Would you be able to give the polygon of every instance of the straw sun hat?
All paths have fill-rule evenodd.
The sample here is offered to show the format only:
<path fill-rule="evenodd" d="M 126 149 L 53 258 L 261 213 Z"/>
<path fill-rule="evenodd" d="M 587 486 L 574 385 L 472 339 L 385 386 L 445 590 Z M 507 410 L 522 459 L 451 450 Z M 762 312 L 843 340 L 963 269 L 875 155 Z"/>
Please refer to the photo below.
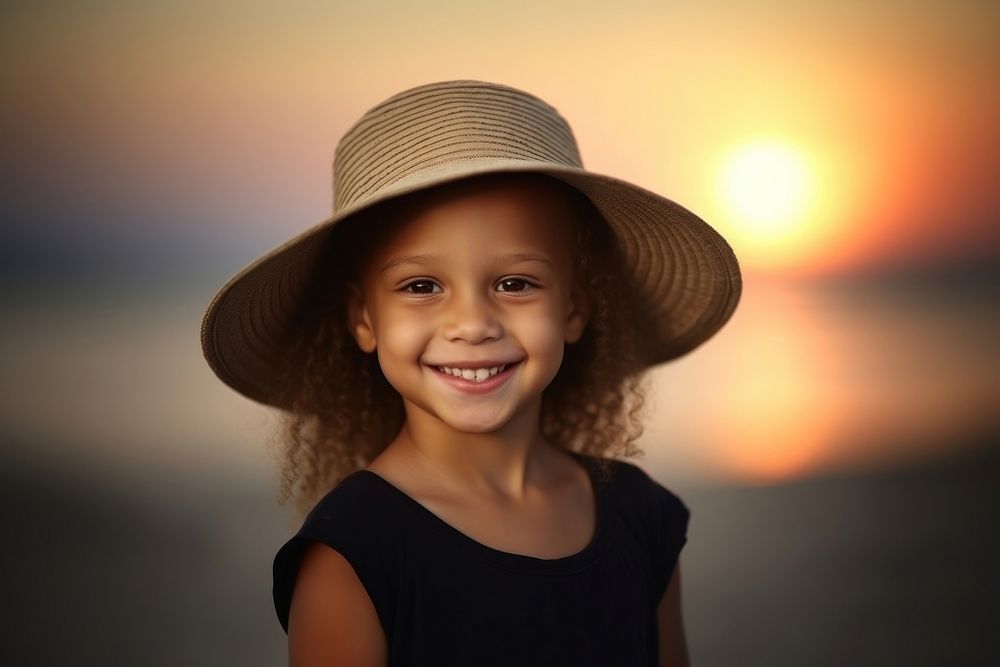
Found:
<path fill-rule="evenodd" d="M 274 383 L 303 298 L 333 228 L 368 206 L 460 178 L 491 172 L 531 172 L 545 174 L 570 184 L 589 198 L 606 219 L 620 245 L 630 284 L 653 328 L 644 337 L 642 356 L 646 366 L 662 363 L 689 352 L 713 335 L 731 317 L 741 294 L 741 273 L 731 247 L 711 226 L 679 204 L 630 183 L 584 169 L 571 128 L 557 110 L 532 94 L 504 85 L 472 80 L 452 80 L 424 85 L 402 91 L 368 110 L 344 135 L 334 151 L 334 214 L 253 261 L 228 281 L 213 298 L 202 320 L 201 341 L 205 358 L 216 375 L 231 388 L 256 401 L 281 408 Z"/>

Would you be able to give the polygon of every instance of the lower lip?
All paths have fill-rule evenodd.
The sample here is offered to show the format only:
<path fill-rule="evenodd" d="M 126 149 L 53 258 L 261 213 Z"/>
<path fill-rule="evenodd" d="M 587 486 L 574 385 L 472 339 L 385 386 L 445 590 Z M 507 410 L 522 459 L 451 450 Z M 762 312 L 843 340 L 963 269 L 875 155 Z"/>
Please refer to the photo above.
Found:
<path fill-rule="evenodd" d="M 522 362 L 515 362 L 517 363 L 507 365 L 504 370 L 480 382 L 476 382 L 457 377 L 453 375 L 442 372 L 436 368 L 430 367 L 431 371 L 437 375 L 445 382 L 459 390 L 471 394 L 484 394 L 492 392 L 504 384 L 512 374 L 513 370 Z"/>

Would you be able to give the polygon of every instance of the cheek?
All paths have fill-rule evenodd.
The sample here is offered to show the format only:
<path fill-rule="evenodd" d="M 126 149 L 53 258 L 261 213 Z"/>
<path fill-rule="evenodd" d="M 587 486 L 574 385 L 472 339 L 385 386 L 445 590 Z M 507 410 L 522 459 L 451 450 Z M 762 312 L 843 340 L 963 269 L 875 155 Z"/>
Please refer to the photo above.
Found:
<path fill-rule="evenodd" d="M 536 353 L 544 352 L 552 354 L 556 351 L 561 351 L 564 343 L 564 333 L 561 322 L 552 317 L 539 315 L 534 317 L 525 317 L 518 326 L 518 334 L 521 344 L 527 349 Z"/>
<path fill-rule="evenodd" d="M 385 319 L 380 327 L 379 344 L 385 351 L 395 356 L 404 356 L 419 355 L 425 346 L 428 334 L 426 325 L 422 325 L 419 318 L 399 316 Z"/>

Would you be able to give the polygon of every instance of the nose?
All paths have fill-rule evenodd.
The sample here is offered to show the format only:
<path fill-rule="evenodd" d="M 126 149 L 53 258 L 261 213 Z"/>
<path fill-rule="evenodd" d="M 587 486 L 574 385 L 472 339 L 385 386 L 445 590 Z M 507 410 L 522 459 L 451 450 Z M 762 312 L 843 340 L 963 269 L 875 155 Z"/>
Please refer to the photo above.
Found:
<path fill-rule="evenodd" d="M 475 290 L 460 290 L 455 293 L 444 314 L 443 336 L 449 340 L 461 340 L 471 344 L 477 344 L 485 340 L 497 339 L 503 335 L 503 327 L 496 310 L 496 306 L 488 296 L 479 293 Z"/>

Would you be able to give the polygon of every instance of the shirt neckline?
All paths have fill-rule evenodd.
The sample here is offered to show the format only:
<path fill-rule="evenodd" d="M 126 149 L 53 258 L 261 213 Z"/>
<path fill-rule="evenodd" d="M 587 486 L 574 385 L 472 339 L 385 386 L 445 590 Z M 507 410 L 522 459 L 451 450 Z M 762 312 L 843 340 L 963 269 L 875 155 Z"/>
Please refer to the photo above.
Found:
<path fill-rule="evenodd" d="M 576 553 L 553 559 L 548 559 L 496 549 L 482 543 L 453 526 L 415 499 L 374 471 L 363 468 L 355 471 L 354 475 L 367 473 L 367 477 L 376 481 L 413 509 L 430 525 L 452 540 L 458 546 L 500 568 L 519 572 L 539 574 L 571 574 L 585 569 L 597 562 L 607 549 L 609 529 L 603 488 L 594 478 L 593 457 L 566 450 L 585 470 L 590 481 L 593 500 L 595 504 L 595 527 L 590 541 Z"/>

